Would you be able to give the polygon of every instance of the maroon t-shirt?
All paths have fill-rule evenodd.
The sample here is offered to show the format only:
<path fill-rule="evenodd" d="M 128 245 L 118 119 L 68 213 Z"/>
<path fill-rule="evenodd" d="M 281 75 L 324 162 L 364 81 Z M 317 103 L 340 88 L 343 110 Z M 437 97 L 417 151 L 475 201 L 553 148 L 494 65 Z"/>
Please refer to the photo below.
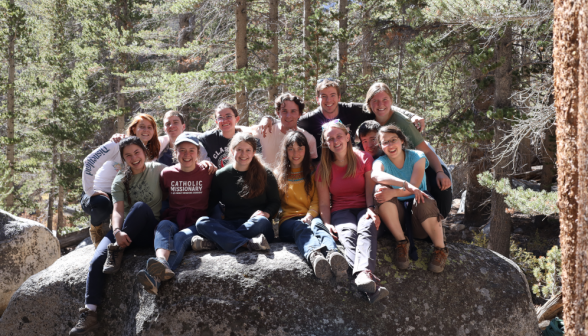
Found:
<path fill-rule="evenodd" d="M 209 174 L 208 170 L 198 165 L 192 172 L 185 172 L 181 171 L 180 164 L 173 165 L 162 170 L 160 178 L 160 185 L 164 195 L 167 195 L 169 200 L 169 208 L 165 210 L 161 218 L 163 220 L 170 220 L 176 223 L 181 230 L 195 224 L 198 218 L 207 215 L 208 204 L 211 182 L 214 175 Z"/>

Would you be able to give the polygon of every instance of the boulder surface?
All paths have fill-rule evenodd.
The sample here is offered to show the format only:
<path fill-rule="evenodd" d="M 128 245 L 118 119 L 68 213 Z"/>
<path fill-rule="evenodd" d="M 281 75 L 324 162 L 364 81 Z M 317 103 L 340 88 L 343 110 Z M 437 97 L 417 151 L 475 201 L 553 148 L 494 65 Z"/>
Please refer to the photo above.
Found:
<path fill-rule="evenodd" d="M 219 251 L 199 252 L 188 251 L 173 280 L 162 283 L 158 297 L 147 293 L 136 279 L 136 273 L 143 268 L 152 251 L 127 249 L 121 270 L 107 279 L 104 300 L 98 310 L 101 327 L 94 335 L 416 335 L 500 335 L 523 336 L 538 335 L 539 330 L 527 283 L 516 265 L 488 250 L 469 245 L 451 244 L 449 262 L 443 274 L 434 274 L 426 270 L 430 248 L 428 244 L 418 243 L 420 259 L 405 271 L 396 270 L 392 262 L 393 251 L 391 239 L 381 239 L 378 254 L 378 275 L 391 294 L 376 304 L 370 304 L 364 296 L 357 292 L 351 278 L 323 281 L 316 278 L 293 244 L 274 243 L 269 253 L 241 252 L 235 255 Z M 0 321 L 1 335 L 65 335 L 78 319 L 78 308 L 83 307 L 86 274 L 94 249 L 89 245 L 69 253 L 47 269 L 28 279 L 15 294 Z"/>
<path fill-rule="evenodd" d="M 59 242 L 46 227 L 34 221 L 14 216 L 7 212 L 0 210 L 0 315 L 4 312 L 13 294 L 28 277 L 48 267 L 56 261 L 61 255 Z"/>

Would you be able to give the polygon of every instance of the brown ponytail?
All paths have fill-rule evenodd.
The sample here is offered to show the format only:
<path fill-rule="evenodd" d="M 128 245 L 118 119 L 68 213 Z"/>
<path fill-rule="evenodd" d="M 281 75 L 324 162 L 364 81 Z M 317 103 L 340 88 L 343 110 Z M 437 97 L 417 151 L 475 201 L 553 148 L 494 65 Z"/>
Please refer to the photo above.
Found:
<path fill-rule="evenodd" d="M 130 193 L 130 182 L 133 175 L 130 166 L 126 162 L 124 158 L 123 153 L 124 148 L 130 145 L 136 145 L 142 149 L 147 159 L 148 151 L 143 143 L 138 137 L 134 136 L 130 136 L 122 140 L 119 144 L 119 152 L 124 166 L 122 182 L 125 188 L 125 191 L 128 202 L 131 206 L 133 204 Z"/>

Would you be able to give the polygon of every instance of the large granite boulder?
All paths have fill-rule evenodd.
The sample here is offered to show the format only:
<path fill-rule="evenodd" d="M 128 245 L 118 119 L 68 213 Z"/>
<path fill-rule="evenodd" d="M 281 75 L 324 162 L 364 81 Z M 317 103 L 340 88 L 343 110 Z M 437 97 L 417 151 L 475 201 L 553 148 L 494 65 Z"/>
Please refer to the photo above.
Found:
<path fill-rule="evenodd" d="M 46 227 L 34 221 L 14 216 L 7 212 L 0 210 L 0 315 L 3 313 L 7 306 L 13 293 L 18 289 L 23 282 L 32 275 L 48 267 L 56 261 L 61 255 L 59 242 Z"/>
<path fill-rule="evenodd" d="M 526 336 L 538 334 L 538 325 L 527 284 L 518 267 L 491 251 L 469 245 L 451 245 L 449 263 L 444 273 L 434 274 L 426 271 L 429 247 L 425 244 L 418 243 L 421 259 L 404 272 L 393 268 L 391 240 L 380 240 L 378 274 L 391 293 L 389 297 L 373 305 L 355 289 L 352 281 L 321 281 L 316 278 L 293 244 L 275 243 L 268 254 L 241 252 L 235 255 L 217 251 L 196 253 L 189 251 L 176 273 L 177 277 L 163 284 L 157 297 L 146 293 L 135 277 L 153 251 L 143 250 L 126 250 L 122 270 L 107 279 L 103 304 L 98 308 L 102 328 L 93 335 L 443 335 Z M 54 265 L 30 278 L 18 290 L 0 321 L 1 335 L 65 335 L 78 319 L 78 307 L 83 307 L 86 273 L 94 249 L 89 246 L 75 250 L 57 261 Z"/>

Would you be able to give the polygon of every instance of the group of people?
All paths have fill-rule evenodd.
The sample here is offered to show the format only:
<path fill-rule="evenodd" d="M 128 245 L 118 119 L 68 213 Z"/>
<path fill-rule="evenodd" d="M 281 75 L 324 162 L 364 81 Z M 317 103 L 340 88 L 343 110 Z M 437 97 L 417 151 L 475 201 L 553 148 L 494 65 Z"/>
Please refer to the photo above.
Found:
<path fill-rule="evenodd" d="M 272 220 L 279 216 L 279 240 L 294 243 L 319 279 L 346 276 L 349 268 L 358 290 L 365 293 L 371 303 L 388 296 L 388 291 L 376 277 L 377 239 L 387 228 L 397 241 L 393 263 L 400 269 L 406 269 L 418 257 L 413 239 L 430 239 L 435 246 L 428 265 L 431 272 L 443 272 L 448 254 L 444 241 L 441 221 L 449 210 L 446 200 L 451 201 L 451 181 L 447 169 L 418 131 L 425 127 L 423 119 L 407 111 L 392 106 L 392 93 L 384 83 L 374 83 L 367 93 L 365 104 L 342 103 L 338 83 L 330 78 L 317 82 L 316 97 L 320 107 L 305 115 L 303 100 L 286 92 L 274 100 L 277 119 L 265 116 L 259 125 L 250 127 L 238 126 L 239 113 L 232 105 L 221 103 L 214 111 L 215 129 L 204 133 L 186 132 L 183 115 L 176 111 L 167 112 L 163 120 L 165 136 L 158 137 L 157 125 L 152 115 L 140 114 L 133 118 L 124 136 L 117 135 L 94 151 L 84 159 L 82 208 L 91 218 L 91 237 L 96 249 L 90 265 L 86 284 L 85 307 L 80 308 L 80 319 L 69 335 L 82 335 L 99 326 L 97 308 L 100 304 L 106 274 L 113 274 L 120 268 L 124 251 L 128 246 L 154 247 L 156 253 L 136 276 L 147 292 L 157 295 L 162 282 L 173 278 L 186 250 L 200 251 L 214 249 L 235 253 L 242 247 L 251 251 L 269 251 L 274 235 Z M 339 252 L 337 240 L 344 246 L 344 253 Z"/>

